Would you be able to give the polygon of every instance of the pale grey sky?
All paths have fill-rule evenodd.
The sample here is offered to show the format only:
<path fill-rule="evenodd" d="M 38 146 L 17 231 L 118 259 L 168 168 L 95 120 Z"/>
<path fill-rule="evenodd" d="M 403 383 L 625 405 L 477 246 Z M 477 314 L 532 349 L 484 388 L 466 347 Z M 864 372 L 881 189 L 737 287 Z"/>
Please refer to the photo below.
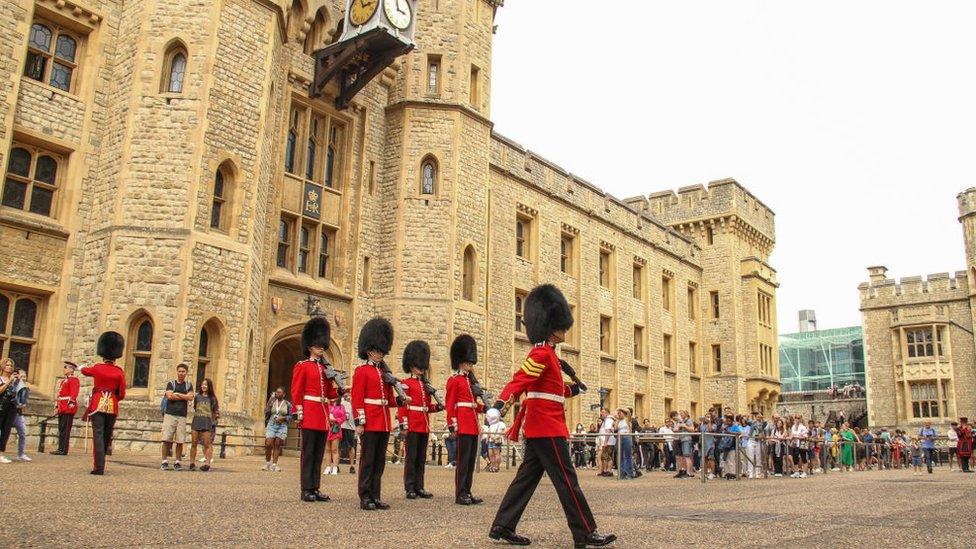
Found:
<path fill-rule="evenodd" d="M 867 280 L 866 266 L 883 263 L 893 278 L 966 269 L 955 195 L 976 182 L 976 73 L 974 69 L 976 1 L 805 1 L 509 0 L 499 11 L 494 47 L 492 116 L 496 130 L 621 198 L 731 176 L 744 185 L 776 212 L 777 241 L 772 263 L 779 275 L 778 311 L 780 332 L 795 332 L 797 309 L 816 308 L 821 329 L 859 324 L 857 284 Z"/>

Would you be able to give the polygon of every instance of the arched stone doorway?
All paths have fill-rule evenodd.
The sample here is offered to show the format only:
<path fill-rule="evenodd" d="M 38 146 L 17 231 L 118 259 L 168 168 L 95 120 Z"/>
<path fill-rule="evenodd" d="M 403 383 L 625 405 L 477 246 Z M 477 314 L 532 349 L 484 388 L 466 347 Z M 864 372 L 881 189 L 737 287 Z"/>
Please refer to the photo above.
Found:
<path fill-rule="evenodd" d="M 301 332 L 303 325 L 296 325 L 280 331 L 275 338 L 268 357 L 268 368 L 264 399 L 269 398 L 272 392 L 279 386 L 285 388 L 286 398 L 291 399 L 291 394 L 290 390 L 293 366 L 304 357 L 301 347 Z M 337 350 L 336 342 L 332 340 L 326 354 L 326 358 L 340 371 L 344 371 L 340 354 Z M 350 380 L 347 375 L 347 386 Z"/>

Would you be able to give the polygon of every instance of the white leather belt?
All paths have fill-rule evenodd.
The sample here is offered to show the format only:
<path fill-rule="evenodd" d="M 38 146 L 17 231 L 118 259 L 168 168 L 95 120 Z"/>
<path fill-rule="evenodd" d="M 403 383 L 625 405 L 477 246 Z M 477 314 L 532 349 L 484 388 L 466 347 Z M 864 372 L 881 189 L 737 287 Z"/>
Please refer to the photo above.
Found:
<path fill-rule="evenodd" d="M 71 399 L 71 397 L 58 397 L 57 400 L 60 401 L 70 401 Z"/>
<path fill-rule="evenodd" d="M 304 395 L 303 399 L 308 401 L 319 402 L 324 402 L 322 396 Z"/>
<path fill-rule="evenodd" d="M 527 399 L 541 399 L 553 401 L 561 404 L 565 402 L 565 397 L 560 395 L 542 392 L 529 392 L 525 395 Z"/>
<path fill-rule="evenodd" d="M 425 412 L 428 410 L 424 407 L 420 406 L 412 406 L 412 405 L 407 407 L 409 411 L 421 412 Z"/>
<path fill-rule="evenodd" d="M 382 406 L 386 406 L 389 402 L 385 399 L 375 399 L 365 398 L 364 401 L 365 404 L 375 405 Z"/>
<path fill-rule="evenodd" d="M 474 409 L 477 408 L 477 404 L 473 402 L 456 402 L 456 407 L 470 408 Z"/>

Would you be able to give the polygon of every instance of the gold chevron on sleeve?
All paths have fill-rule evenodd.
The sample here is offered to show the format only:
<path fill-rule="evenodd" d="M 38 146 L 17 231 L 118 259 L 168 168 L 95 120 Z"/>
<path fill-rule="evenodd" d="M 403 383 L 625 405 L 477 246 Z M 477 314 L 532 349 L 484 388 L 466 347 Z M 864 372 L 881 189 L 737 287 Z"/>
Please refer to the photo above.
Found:
<path fill-rule="evenodd" d="M 537 363 L 531 359 L 527 358 L 523 363 L 522 367 L 522 371 L 529 375 L 533 377 L 539 377 L 544 370 L 544 366 Z"/>

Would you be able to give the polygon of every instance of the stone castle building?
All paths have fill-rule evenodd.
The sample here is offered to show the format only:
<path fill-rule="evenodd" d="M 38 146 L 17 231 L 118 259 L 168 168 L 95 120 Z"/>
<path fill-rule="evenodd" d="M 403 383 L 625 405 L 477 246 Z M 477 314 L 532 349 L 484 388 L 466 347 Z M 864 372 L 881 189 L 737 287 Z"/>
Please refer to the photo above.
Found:
<path fill-rule="evenodd" d="M 973 331 L 976 300 L 976 188 L 970 188 L 957 196 L 965 246 L 966 269 L 953 274 L 945 273 L 930 274 L 924 279 L 920 276 L 905 277 L 897 281 L 886 277 L 887 268 L 880 266 L 868 267 L 870 281 L 859 285 L 867 376 L 867 399 L 870 425 L 876 426 L 918 427 L 927 419 L 944 426 L 961 416 L 976 417 L 976 342 Z"/>
<path fill-rule="evenodd" d="M 299 332 L 311 312 L 325 313 L 334 327 L 330 361 L 346 371 L 355 364 L 356 334 L 364 321 L 385 314 L 397 327 L 392 365 L 409 339 L 425 338 L 433 347 L 433 381 L 442 386 L 449 371 L 447 348 L 457 333 L 470 332 L 479 342 L 481 383 L 498 390 L 530 347 L 520 328 L 522 297 L 538 283 L 553 281 L 566 292 L 578 320 L 561 352 L 593 389 L 570 405 L 571 421 L 589 420 L 602 395 L 609 406 L 634 406 L 639 417 L 661 418 L 671 408 L 700 413 L 713 404 L 770 410 L 779 392 L 774 271 L 768 262 L 774 243 L 773 212 L 735 181 L 724 180 L 622 201 L 493 131 L 490 115 L 494 15 L 502 0 L 421 0 L 417 5 L 416 50 L 389 67 L 341 111 L 333 108 L 334 82 L 321 98 L 309 99 L 313 52 L 334 40 L 345 3 L 335 0 L 226 0 L 218 2 L 122 0 L 12 0 L 0 4 L 0 164 L 5 170 L 0 223 L 0 347 L 28 370 L 36 394 L 49 397 L 63 360 L 92 361 L 96 336 L 109 328 L 127 336 L 124 364 L 130 386 L 122 418 L 147 424 L 158 419 L 158 400 L 180 361 L 190 365 L 191 377 L 215 379 L 225 426 L 246 432 L 258 422 L 269 391 L 289 381 L 291 365 L 299 358 Z"/>

